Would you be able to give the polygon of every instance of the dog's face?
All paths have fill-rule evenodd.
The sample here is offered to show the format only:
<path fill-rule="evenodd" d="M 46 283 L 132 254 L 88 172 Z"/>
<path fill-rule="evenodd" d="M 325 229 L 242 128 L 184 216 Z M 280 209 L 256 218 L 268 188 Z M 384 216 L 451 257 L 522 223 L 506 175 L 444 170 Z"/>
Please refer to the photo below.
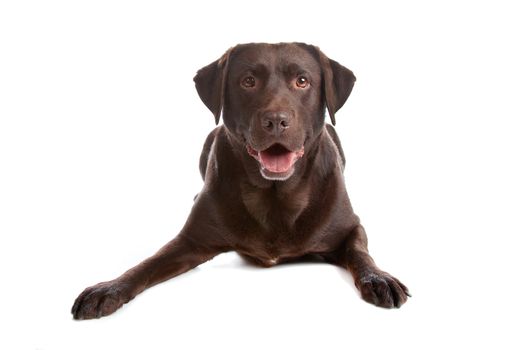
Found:
<path fill-rule="evenodd" d="M 295 45 L 275 45 L 244 45 L 237 47 L 229 56 L 229 71 L 226 83 L 223 118 L 226 126 L 242 139 L 246 146 L 246 151 L 259 163 L 261 175 L 268 180 L 285 180 L 293 174 L 295 162 L 304 155 L 305 140 L 312 138 L 315 131 L 320 130 L 323 124 L 324 112 L 321 90 L 321 72 L 319 64 L 309 52 Z"/>
<path fill-rule="evenodd" d="M 217 123 L 222 112 L 225 126 L 244 146 L 248 154 L 258 163 L 261 175 L 268 180 L 285 180 L 293 175 L 295 163 L 303 156 L 309 145 L 320 133 L 324 125 L 324 111 L 327 106 L 333 123 L 335 123 L 334 114 L 344 103 L 350 93 L 355 81 L 353 73 L 336 62 L 329 59 L 317 48 L 309 45 L 295 44 L 249 44 L 239 45 L 229 50 L 218 60 L 200 70 L 195 78 L 196 86 L 202 100 L 215 115 Z"/>

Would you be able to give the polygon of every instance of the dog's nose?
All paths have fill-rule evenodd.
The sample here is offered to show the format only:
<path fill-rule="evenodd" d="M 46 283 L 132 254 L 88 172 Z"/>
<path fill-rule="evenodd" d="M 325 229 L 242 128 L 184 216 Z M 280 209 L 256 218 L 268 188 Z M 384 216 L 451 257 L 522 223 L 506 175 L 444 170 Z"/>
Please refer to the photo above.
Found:
<path fill-rule="evenodd" d="M 285 130 L 290 127 L 290 115 L 285 112 L 267 112 L 262 115 L 261 122 L 262 127 L 264 131 L 271 134 L 278 135 L 282 133 Z"/>

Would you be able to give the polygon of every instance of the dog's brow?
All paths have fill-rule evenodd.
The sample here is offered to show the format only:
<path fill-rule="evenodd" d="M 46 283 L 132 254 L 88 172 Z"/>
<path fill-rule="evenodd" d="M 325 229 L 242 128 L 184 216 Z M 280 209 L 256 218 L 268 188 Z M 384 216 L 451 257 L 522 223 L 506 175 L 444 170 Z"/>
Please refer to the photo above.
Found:
<path fill-rule="evenodd" d="M 254 63 L 253 63 L 246 61 L 242 60 L 238 60 L 237 62 L 242 65 L 252 69 L 256 69 L 259 65 L 260 64 Z"/>
<path fill-rule="evenodd" d="M 285 70 L 290 73 L 302 74 L 303 73 L 308 73 L 308 69 L 305 68 L 296 63 L 291 63 L 286 66 Z"/>

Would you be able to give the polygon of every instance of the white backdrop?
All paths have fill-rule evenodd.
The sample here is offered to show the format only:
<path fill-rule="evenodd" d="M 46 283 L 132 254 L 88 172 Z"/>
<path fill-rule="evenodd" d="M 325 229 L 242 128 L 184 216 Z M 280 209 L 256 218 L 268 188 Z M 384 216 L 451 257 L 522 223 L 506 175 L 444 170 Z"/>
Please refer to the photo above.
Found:
<path fill-rule="evenodd" d="M 523 253 L 525 178 L 524 154 L 525 80 L 524 13 L 515 1 L 360 1 L 269 1 L 178 1 L 1 1 L 0 6 L 0 319 L 3 325 L 0 348 L 5 349 L 343 349 L 422 349 L 475 348 L 524 349 L 519 323 L 523 323 Z M 263 269 L 245 265 L 234 253 L 223 255 L 189 273 L 148 290 L 109 318 L 76 323 L 69 312 L 74 299 L 86 286 L 113 278 L 151 254 L 179 231 L 202 184 L 198 171 L 198 157 L 206 134 L 214 127 L 212 115 L 199 100 L 192 81 L 195 72 L 238 42 L 302 41 L 320 46 L 327 55 L 355 71 L 358 83 L 344 108 L 337 114 L 337 128 L 347 155 L 346 181 L 353 205 L 368 232 L 371 252 L 380 266 L 406 282 L 414 296 L 399 310 L 382 310 L 360 301 L 349 274 L 325 264 L 296 264 Z"/>

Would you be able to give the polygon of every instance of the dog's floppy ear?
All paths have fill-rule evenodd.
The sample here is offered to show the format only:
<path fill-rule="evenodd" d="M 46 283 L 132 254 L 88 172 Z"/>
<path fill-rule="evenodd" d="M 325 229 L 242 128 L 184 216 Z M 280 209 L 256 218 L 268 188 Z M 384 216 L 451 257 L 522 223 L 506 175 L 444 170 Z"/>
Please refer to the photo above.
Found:
<path fill-rule="evenodd" d="M 350 94 L 354 85 L 356 78 L 352 71 L 333 60 L 328 58 L 320 49 L 316 47 L 319 57 L 323 77 L 324 95 L 326 104 L 332 124 L 336 125 L 335 113 L 343 106 Z"/>
<path fill-rule="evenodd" d="M 214 115 L 216 124 L 218 124 L 220 119 L 224 100 L 224 93 L 227 76 L 229 59 L 232 48 L 230 48 L 221 58 L 204 67 L 199 70 L 194 78 L 195 85 L 200 98 L 203 102 Z"/>

